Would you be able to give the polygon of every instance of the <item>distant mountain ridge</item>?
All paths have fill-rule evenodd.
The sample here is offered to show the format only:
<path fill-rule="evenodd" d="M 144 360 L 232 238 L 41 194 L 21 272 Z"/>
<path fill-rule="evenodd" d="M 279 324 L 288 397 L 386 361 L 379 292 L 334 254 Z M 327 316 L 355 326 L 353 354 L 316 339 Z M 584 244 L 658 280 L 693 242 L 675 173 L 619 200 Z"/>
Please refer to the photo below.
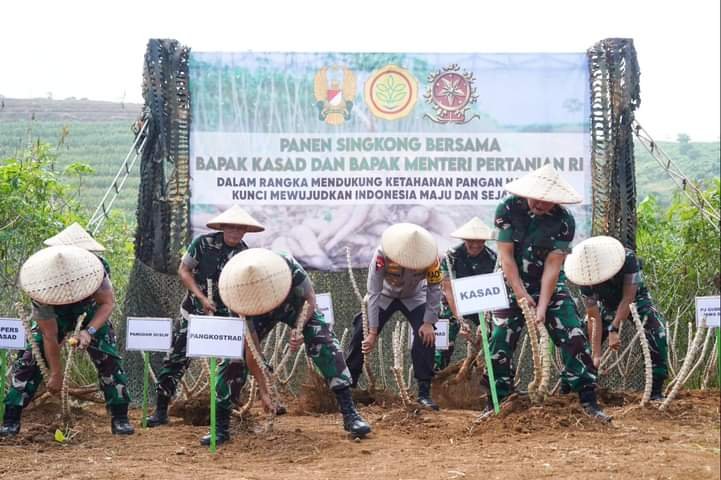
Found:
<path fill-rule="evenodd" d="M 101 122 L 127 120 L 134 121 L 140 114 L 144 105 L 135 103 L 99 101 L 84 99 L 69 98 L 60 100 L 43 98 L 21 99 L 0 97 L 0 122 L 23 121 L 35 120 L 40 121 L 94 122 Z"/>

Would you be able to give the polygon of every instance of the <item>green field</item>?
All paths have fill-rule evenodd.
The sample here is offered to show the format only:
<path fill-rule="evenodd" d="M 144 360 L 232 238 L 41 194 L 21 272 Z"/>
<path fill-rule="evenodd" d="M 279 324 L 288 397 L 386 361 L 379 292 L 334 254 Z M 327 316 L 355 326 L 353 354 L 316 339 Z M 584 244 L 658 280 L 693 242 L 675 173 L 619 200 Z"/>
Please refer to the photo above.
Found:
<path fill-rule="evenodd" d="M 92 213 L 111 184 L 134 140 L 134 135 L 130 129 L 132 122 L 127 121 L 93 122 L 79 122 L 39 121 L 24 121 L 0 122 L 0 158 L 5 159 L 13 156 L 32 141 L 40 141 L 57 146 L 57 171 L 62 172 L 67 165 L 76 162 L 87 164 L 93 168 L 94 173 L 81 177 L 68 177 L 67 181 L 76 189 L 79 201 Z M 113 207 L 127 211 L 134 219 L 139 181 L 139 159 Z M 60 141 L 66 128 L 68 133 L 59 146 Z"/>

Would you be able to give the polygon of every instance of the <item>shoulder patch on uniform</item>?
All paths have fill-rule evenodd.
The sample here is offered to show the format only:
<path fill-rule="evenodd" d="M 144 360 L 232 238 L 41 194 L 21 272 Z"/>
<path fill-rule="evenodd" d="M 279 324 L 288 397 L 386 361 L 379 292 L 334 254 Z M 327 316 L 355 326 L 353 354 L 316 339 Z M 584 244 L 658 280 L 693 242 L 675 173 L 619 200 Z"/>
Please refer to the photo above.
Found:
<path fill-rule="evenodd" d="M 382 270 L 385 266 L 385 258 L 381 255 L 377 255 L 375 261 L 375 267 L 376 271 L 378 271 Z"/>
<path fill-rule="evenodd" d="M 443 274 L 440 267 L 440 262 L 437 258 L 435 262 L 426 272 L 426 279 L 429 284 L 439 284 L 443 279 Z"/>

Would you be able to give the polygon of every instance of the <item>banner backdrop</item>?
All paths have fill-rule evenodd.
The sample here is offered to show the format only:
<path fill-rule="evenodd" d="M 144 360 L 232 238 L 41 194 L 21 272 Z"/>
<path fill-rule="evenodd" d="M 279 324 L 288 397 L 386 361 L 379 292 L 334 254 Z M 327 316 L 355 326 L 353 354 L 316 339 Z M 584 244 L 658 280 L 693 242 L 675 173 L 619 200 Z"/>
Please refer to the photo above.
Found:
<path fill-rule="evenodd" d="M 339 270 L 346 266 L 345 246 L 351 246 L 353 266 L 366 267 L 385 227 L 403 221 L 422 225 L 435 235 L 442 251 L 455 242 L 447 234 L 476 215 L 490 225 L 497 205 L 506 194 L 502 185 L 550 161 L 584 197 L 584 203 L 571 209 L 577 221 L 576 242 L 590 234 L 591 222 L 590 113 L 588 67 L 585 53 L 569 54 L 190 53 L 191 116 L 191 222 L 194 235 L 207 232 L 206 221 L 233 204 L 240 204 L 268 228 L 264 233 L 245 235 L 248 245 L 289 251 L 310 269 Z"/>

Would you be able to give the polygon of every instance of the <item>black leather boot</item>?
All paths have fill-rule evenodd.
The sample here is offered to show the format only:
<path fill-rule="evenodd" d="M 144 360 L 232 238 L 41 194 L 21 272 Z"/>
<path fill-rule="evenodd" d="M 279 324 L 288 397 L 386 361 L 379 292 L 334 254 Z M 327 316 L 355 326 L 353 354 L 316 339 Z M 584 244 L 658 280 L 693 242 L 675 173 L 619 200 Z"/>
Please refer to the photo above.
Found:
<path fill-rule="evenodd" d="M 130 422 L 127 414 L 128 408 L 128 404 L 110 406 L 111 416 L 111 430 L 112 434 L 121 435 L 130 435 L 134 433 L 134 429 Z"/>
<path fill-rule="evenodd" d="M 342 414 L 343 418 L 344 429 L 350 433 L 354 437 L 363 437 L 371 432 L 371 428 L 367 422 L 362 417 L 356 409 L 353 401 L 350 388 L 347 387 L 334 392 L 335 393 L 339 408 Z"/>
<path fill-rule="evenodd" d="M 230 410 L 218 408 L 216 412 L 216 445 L 222 444 L 230 440 Z M 208 446 L 211 444 L 211 432 L 202 437 L 200 440 L 201 445 Z"/>
<path fill-rule="evenodd" d="M 418 395 L 417 402 L 422 406 L 430 409 L 435 411 L 439 411 L 439 406 L 435 403 L 431 397 L 431 380 L 418 380 Z"/>
<path fill-rule="evenodd" d="M 654 377 L 652 382 L 652 386 L 650 398 L 651 401 L 663 401 L 665 398 L 663 394 L 663 385 L 666 378 L 658 378 Z"/>
<path fill-rule="evenodd" d="M 560 385 L 559 392 L 562 395 L 566 395 L 571 393 L 571 386 L 567 383 L 562 381 Z"/>
<path fill-rule="evenodd" d="M 0 437 L 14 437 L 20 432 L 20 419 L 22 411 L 22 407 L 12 406 L 6 406 L 3 423 L 0 427 Z"/>
<path fill-rule="evenodd" d="M 579 399 L 584 412 L 589 416 L 603 423 L 611 423 L 612 417 L 607 415 L 598 404 L 597 399 L 596 392 L 594 387 L 587 387 L 579 391 Z"/>
<path fill-rule="evenodd" d="M 168 424 L 169 421 L 167 412 L 169 403 L 169 398 L 163 395 L 158 394 L 156 402 L 156 408 L 155 413 L 151 416 L 147 417 L 146 422 L 147 427 L 153 428 L 162 425 Z"/>

